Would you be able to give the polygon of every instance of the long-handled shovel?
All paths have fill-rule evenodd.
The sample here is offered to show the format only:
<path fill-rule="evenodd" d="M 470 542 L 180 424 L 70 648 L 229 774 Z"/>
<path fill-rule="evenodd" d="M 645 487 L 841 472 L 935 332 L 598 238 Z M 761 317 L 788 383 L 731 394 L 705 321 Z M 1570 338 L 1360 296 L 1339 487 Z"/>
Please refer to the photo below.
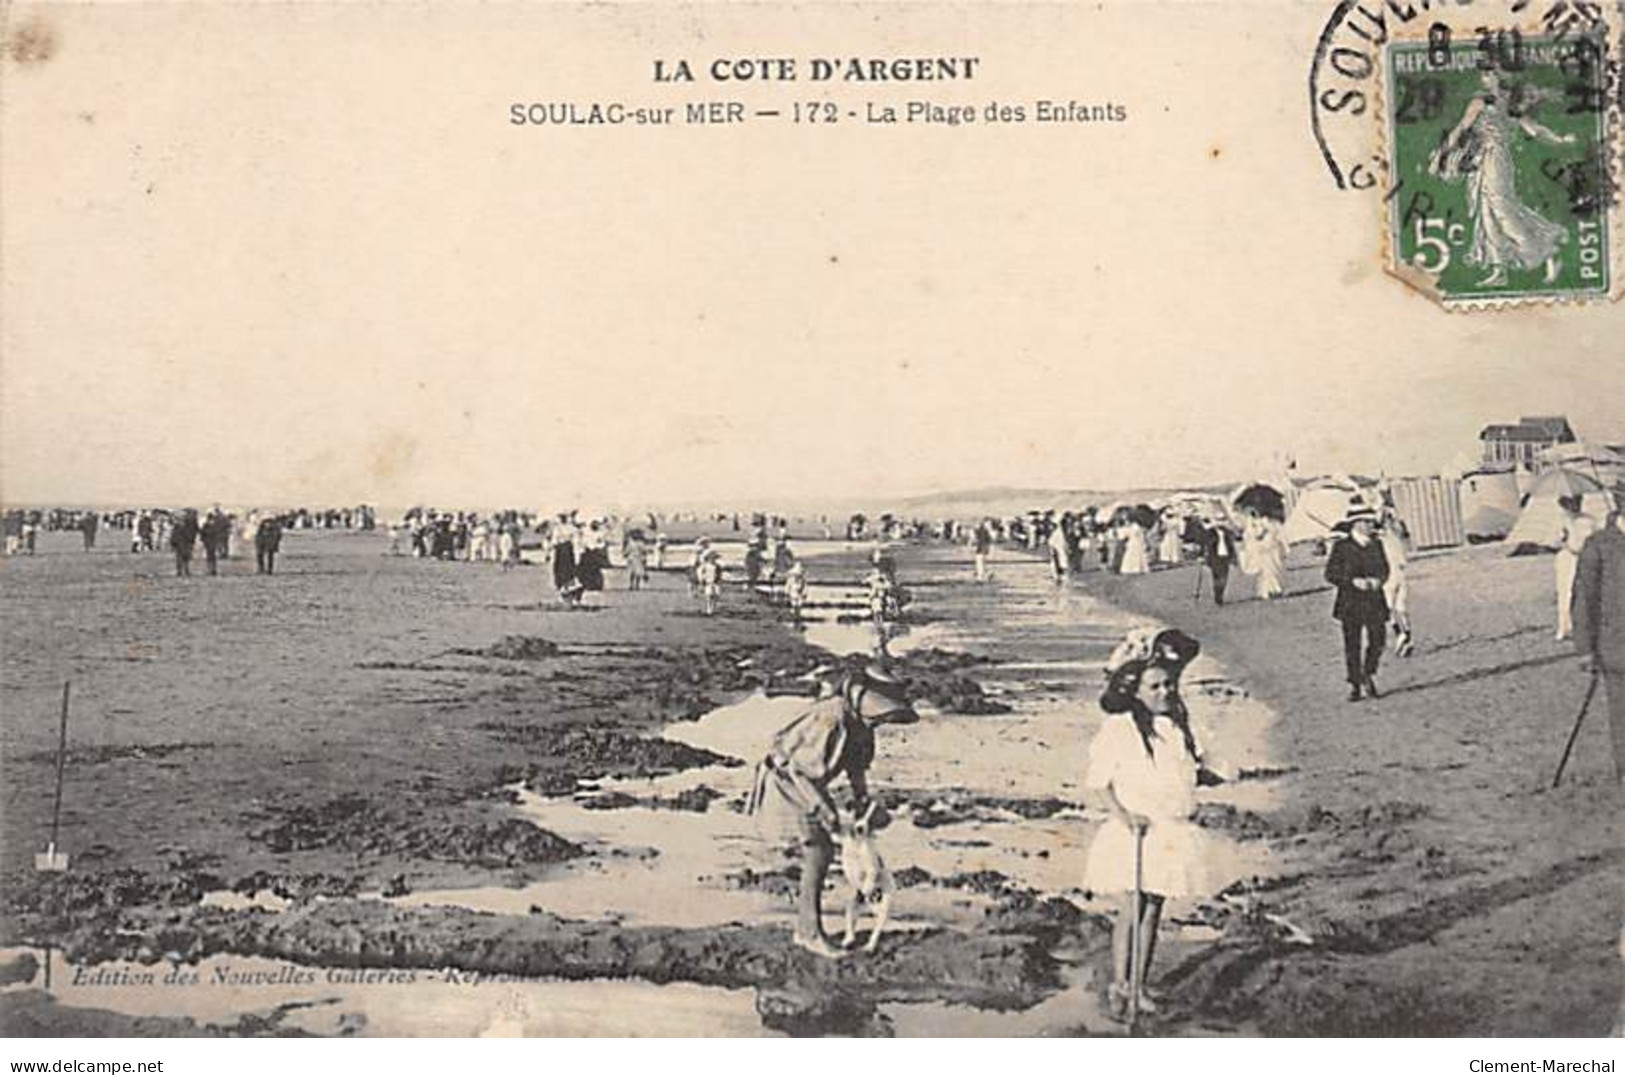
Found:
<path fill-rule="evenodd" d="M 1569 736 L 1552 784 L 1554 790 L 1558 787 L 1590 705 L 1597 690 L 1600 675 L 1593 669 L 1587 691 L 1573 727 Z"/>
<path fill-rule="evenodd" d="M 1141 962 L 1143 902 L 1143 845 L 1145 830 L 1137 825 L 1134 831 L 1135 842 L 1134 861 L 1134 895 L 1130 928 L 1130 989 L 1128 1019 L 1128 1032 L 1130 1037 L 1136 1036 L 1139 1013 L 1143 970 Z"/>
<path fill-rule="evenodd" d="M 57 850 L 65 768 L 70 683 L 65 681 L 63 688 L 53 810 L 50 841 L 46 850 L 33 856 L 36 870 L 42 872 L 64 872 L 68 866 L 68 855 Z"/>
<path fill-rule="evenodd" d="M 59 744 L 50 841 L 45 851 L 34 856 L 34 864 L 37 872 L 59 873 L 64 872 L 68 869 L 68 855 L 57 850 L 60 824 L 60 816 L 65 769 L 70 682 L 64 681 L 59 732 Z M 44 987 L 48 992 L 51 987 L 53 952 L 51 944 L 47 944 L 44 949 Z"/>

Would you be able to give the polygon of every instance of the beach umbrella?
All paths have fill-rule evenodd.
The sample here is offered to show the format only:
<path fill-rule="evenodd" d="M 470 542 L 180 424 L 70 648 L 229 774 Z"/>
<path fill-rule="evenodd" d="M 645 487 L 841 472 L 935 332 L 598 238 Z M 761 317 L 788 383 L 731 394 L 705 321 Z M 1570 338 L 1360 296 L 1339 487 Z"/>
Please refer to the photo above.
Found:
<path fill-rule="evenodd" d="M 1581 511 L 1601 524 L 1608 518 L 1610 504 L 1603 485 L 1583 473 L 1557 468 L 1542 475 L 1532 484 L 1516 522 L 1504 540 L 1514 554 L 1521 549 L 1554 549 L 1561 541 L 1565 512 L 1559 502 L 1560 498 L 1578 497 L 1581 502 Z"/>
<path fill-rule="evenodd" d="M 1184 515 L 1195 515 L 1210 521 L 1216 521 L 1228 519 L 1231 513 L 1227 499 L 1219 494 L 1199 492 L 1184 492 L 1174 494 L 1170 499 L 1175 509 Z"/>
<path fill-rule="evenodd" d="M 1542 462 L 1552 465 L 1589 470 L 1625 467 L 1625 455 L 1601 445 L 1595 445 L 1582 441 L 1552 445 L 1541 453 Z"/>
<path fill-rule="evenodd" d="M 1558 466 L 1539 476 L 1530 486 L 1525 496 L 1526 502 L 1541 499 L 1580 496 L 1601 491 L 1604 487 L 1601 481 L 1580 471 Z"/>
<path fill-rule="evenodd" d="M 1155 526 L 1159 518 L 1159 513 L 1149 505 L 1141 503 L 1129 509 L 1130 516 L 1137 524 L 1146 529 L 1150 529 Z"/>
<path fill-rule="evenodd" d="M 1253 483 L 1246 486 L 1234 496 L 1232 503 L 1238 510 L 1284 523 L 1287 519 L 1286 502 L 1282 493 L 1274 487 L 1261 483 Z"/>

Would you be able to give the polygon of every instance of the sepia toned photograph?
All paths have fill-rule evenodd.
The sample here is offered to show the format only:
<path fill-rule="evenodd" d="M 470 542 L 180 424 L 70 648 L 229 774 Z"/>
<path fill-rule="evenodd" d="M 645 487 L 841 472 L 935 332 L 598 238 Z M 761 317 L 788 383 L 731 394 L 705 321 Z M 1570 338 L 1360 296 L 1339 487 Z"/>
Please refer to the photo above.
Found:
<path fill-rule="evenodd" d="M 1624 2 L 1579 0 L 1112 0 L 1106 3 L 126 3 L 14 1 L 0 18 L 0 1037 L 31 1038 L 1616 1038 L 1625 1033 L 1625 451 Z M 1613 1071 L 1613 1042 L 1568 1047 L 1569 1071 Z"/>

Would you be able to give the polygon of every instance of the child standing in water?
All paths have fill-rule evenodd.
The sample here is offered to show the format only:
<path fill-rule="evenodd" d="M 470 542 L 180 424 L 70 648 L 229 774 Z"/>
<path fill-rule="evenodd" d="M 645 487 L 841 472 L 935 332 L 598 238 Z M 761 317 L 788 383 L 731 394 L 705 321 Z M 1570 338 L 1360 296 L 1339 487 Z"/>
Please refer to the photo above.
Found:
<path fill-rule="evenodd" d="M 719 554 L 715 550 L 707 548 L 701 556 L 696 569 L 696 580 L 702 604 L 702 611 L 705 616 L 712 616 L 716 613 L 720 598 L 722 575 L 722 566 Z"/>
<path fill-rule="evenodd" d="M 1156 1012 L 1157 1000 L 1144 986 L 1152 963 L 1163 905 L 1168 897 L 1208 896 L 1220 888 L 1217 839 L 1193 822 L 1198 784 L 1216 783 L 1219 779 L 1206 769 L 1178 688 L 1182 671 L 1201 649 L 1198 642 L 1179 631 L 1133 632 L 1108 662 L 1108 684 L 1099 703 L 1106 716 L 1090 747 L 1085 789 L 1097 793 L 1110 816 L 1097 834 L 1087 857 L 1085 886 L 1097 894 L 1119 894 L 1123 904 L 1114 924 L 1111 983 L 1107 994 L 1113 1014 L 1121 1018 L 1130 1007 L 1132 980 L 1141 982 L 1138 1011 Z M 1131 960 L 1131 923 L 1139 921 L 1138 975 Z M 1135 844 L 1141 838 L 1141 894 L 1135 900 Z"/>
<path fill-rule="evenodd" d="M 786 599 L 796 623 L 801 623 L 803 610 L 808 594 L 808 584 L 805 566 L 799 561 L 793 561 L 786 574 Z"/>

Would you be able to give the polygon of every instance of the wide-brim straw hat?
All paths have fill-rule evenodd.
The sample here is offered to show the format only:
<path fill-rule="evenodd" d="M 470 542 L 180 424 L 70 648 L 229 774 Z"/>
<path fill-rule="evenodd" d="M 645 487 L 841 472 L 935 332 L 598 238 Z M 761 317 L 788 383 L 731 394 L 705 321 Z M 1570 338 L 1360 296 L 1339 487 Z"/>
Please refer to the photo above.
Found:
<path fill-rule="evenodd" d="M 1368 505 L 1362 505 L 1350 509 L 1343 519 L 1333 527 L 1334 530 L 1345 533 L 1351 532 L 1354 524 L 1364 521 L 1376 526 L 1380 521 L 1380 517 L 1376 509 Z"/>
<path fill-rule="evenodd" d="M 890 723 L 908 724 L 917 722 L 920 718 L 910 703 L 906 685 L 878 664 L 872 663 L 861 672 L 854 675 L 851 685 L 854 694 L 861 687 L 865 695 L 877 697 L 889 703 L 893 707 L 879 716 L 864 716 L 866 720 L 878 724 Z"/>

